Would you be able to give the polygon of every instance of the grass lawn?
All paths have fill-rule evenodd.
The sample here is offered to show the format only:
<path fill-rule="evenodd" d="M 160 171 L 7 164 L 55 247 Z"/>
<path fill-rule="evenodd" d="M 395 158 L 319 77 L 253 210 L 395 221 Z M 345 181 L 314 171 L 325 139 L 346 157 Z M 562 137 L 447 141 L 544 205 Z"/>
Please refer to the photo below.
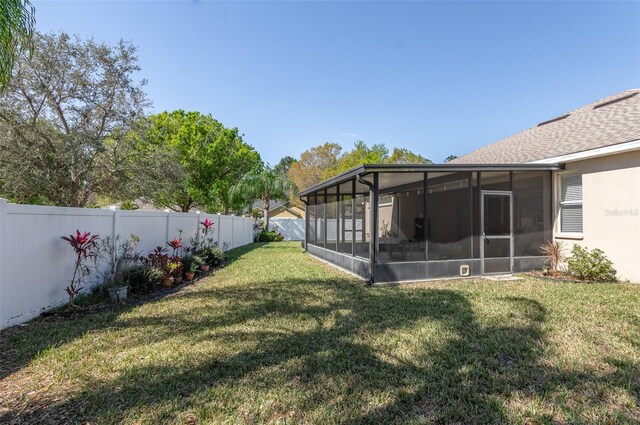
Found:
<path fill-rule="evenodd" d="M 625 284 L 560 284 L 531 278 L 510 282 L 475 280 L 433 282 L 395 287 L 365 288 L 362 283 L 301 253 L 298 242 L 249 245 L 231 252 L 232 262 L 213 276 L 175 294 L 141 306 L 70 318 L 37 319 L 24 328 L 13 328 L 0 333 L 0 423 L 263 423 L 526 423 L 640 423 L 640 286 Z"/>

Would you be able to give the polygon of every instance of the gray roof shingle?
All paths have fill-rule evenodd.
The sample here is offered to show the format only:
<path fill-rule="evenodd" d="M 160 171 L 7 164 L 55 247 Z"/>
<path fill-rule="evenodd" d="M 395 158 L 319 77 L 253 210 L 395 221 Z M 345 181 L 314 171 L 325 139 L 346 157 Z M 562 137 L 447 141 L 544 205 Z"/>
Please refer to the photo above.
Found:
<path fill-rule="evenodd" d="M 464 164 L 468 163 L 477 164 L 525 163 L 617 144 L 640 139 L 640 93 L 640 89 L 632 89 L 610 96 L 587 105 L 555 119 L 545 121 L 535 127 L 523 131 L 453 160 L 451 163 Z"/>

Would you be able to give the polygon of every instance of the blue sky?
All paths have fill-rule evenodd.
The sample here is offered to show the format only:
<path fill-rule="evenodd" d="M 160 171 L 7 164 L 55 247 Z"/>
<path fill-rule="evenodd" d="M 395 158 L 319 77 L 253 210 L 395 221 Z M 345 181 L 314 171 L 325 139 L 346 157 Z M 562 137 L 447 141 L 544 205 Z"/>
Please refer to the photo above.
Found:
<path fill-rule="evenodd" d="M 605 96 L 640 85 L 640 2 L 409 2 L 235 2 L 72 2 L 34 1 L 39 31 L 61 30 L 112 43 L 122 38 L 139 46 L 139 61 L 154 111 L 181 109 L 210 113 L 228 127 L 238 127 L 245 135 L 245 140 L 259 150 L 264 160 L 273 164 L 287 154 L 295 157 L 310 147 L 331 141 L 350 147 L 356 139 L 410 149 L 439 163 L 449 154 L 460 155 Z"/>

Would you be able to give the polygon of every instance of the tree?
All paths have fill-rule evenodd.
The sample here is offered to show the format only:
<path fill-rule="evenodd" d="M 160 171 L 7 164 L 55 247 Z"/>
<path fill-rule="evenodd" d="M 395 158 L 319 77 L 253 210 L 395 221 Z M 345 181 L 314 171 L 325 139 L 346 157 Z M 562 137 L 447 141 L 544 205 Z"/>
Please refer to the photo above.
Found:
<path fill-rule="evenodd" d="M 431 164 L 432 161 L 417 154 L 416 154 L 405 148 L 394 148 L 391 155 L 386 161 L 386 163 L 393 164 Z"/>
<path fill-rule="evenodd" d="M 329 177 L 330 170 L 336 167 L 342 147 L 338 144 L 334 143 L 324 143 L 326 144 L 314 147 L 302 153 L 299 160 L 291 165 L 287 174 L 290 180 L 300 189 L 305 189 L 323 181 Z"/>
<path fill-rule="evenodd" d="M 284 156 L 273 169 L 275 172 L 281 175 L 286 176 L 292 164 L 296 162 L 295 158 L 294 158 L 290 156 Z"/>
<path fill-rule="evenodd" d="M 163 112 L 149 117 L 147 128 L 139 135 L 138 148 L 140 162 L 146 158 L 161 159 L 161 163 L 166 163 L 170 166 L 166 176 L 158 175 L 158 169 L 150 163 L 147 171 L 141 170 L 146 175 L 143 181 L 152 181 L 156 179 L 157 184 L 145 186 L 150 190 L 142 194 L 149 198 L 157 206 L 186 212 L 197 206 L 211 212 L 237 210 L 245 206 L 231 197 L 231 188 L 246 174 L 263 166 L 259 153 L 252 147 L 244 142 L 237 128 L 228 129 L 210 115 L 205 115 L 198 112 L 177 111 Z"/>
<path fill-rule="evenodd" d="M 269 230 L 269 213 L 271 200 L 278 200 L 287 201 L 289 193 L 296 190 L 294 184 L 273 169 L 267 168 L 260 171 L 246 174 L 233 189 L 234 198 L 238 198 L 239 202 L 251 203 L 256 199 L 261 199 L 263 202 L 263 206 L 265 213 L 265 228 Z"/>
<path fill-rule="evenodd" d="M 26 50 L 30 50 L 35 24 L 35 9 L 28 0 L 1 0 L 0 6 L 0 93 L 5 90 L 11 79 L 14 65 L 18 56 Z"/>
<path fill-rule="evenodd" d="M 450 155 L 446 158 L 445 158 L 444 162 L 447 163 L 453 160 L 459 158 L 455 155 Z"/>
<path fill-rule="evenodd" d="M 134 82 L 133 74 L 139 71 L 135 46 L 122 41 L 114 46 L 71 37 L 65 33 L 34 35 L 34 55 L 21 55 L 17 61 L 14 75 L 0 102 L 0 152 L 0 193 L 20 201 L 25 201 L 35 196 L 47 203 L 63 206 L 84 207 L 95 193 L 109 193 L 115 188 L 129 161 L 123 161 L 122 157 L 127 155 L 123 150 L 124 137 L 137 123 L 149 104 L 143 89 L 145 81 Z"/>
<path fill-rule="evenodd" d="M 325 176 L 325 178 L 334 176 L 363 164 L 378 164 L 383 163 L 387 160 L 389 152 L 384 144 L 375 144 L 369 147 L 361 140 L 355 143 L 353 149 L 341 156 L 337 162 L 336 166 L 331 169 L 330 174 Z"/>

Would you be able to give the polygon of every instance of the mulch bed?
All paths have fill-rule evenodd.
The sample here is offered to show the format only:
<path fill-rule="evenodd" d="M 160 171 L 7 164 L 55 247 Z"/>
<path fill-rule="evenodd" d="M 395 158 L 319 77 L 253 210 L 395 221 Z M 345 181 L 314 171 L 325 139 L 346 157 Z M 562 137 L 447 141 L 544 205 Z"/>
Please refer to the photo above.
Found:
<path fill-rule="evenodd" d="M 75 317 L 109 311 L 116 311 L 144 304 L 148 302 L 158 300 L 174 294 L 194 285 L 200 280 L 213 274 L 216 269 L 213 269 L 208 272 L 204 272 L 189 282 L 185 280 L 179 284 L 175 284 L 170 288 L 161 288 L 148 294 L 140 294 L 130 295 L 124 300 L 118 303 L 110 302 L 102 302 L 94 304 L 71 307 L 67 306 L 48 311 L 43 312 L 39 315 L 47 321 L 52 321 L 58 318 L 64 318 Z M 17 326 L 25 326 L 24 324 Z"/>

